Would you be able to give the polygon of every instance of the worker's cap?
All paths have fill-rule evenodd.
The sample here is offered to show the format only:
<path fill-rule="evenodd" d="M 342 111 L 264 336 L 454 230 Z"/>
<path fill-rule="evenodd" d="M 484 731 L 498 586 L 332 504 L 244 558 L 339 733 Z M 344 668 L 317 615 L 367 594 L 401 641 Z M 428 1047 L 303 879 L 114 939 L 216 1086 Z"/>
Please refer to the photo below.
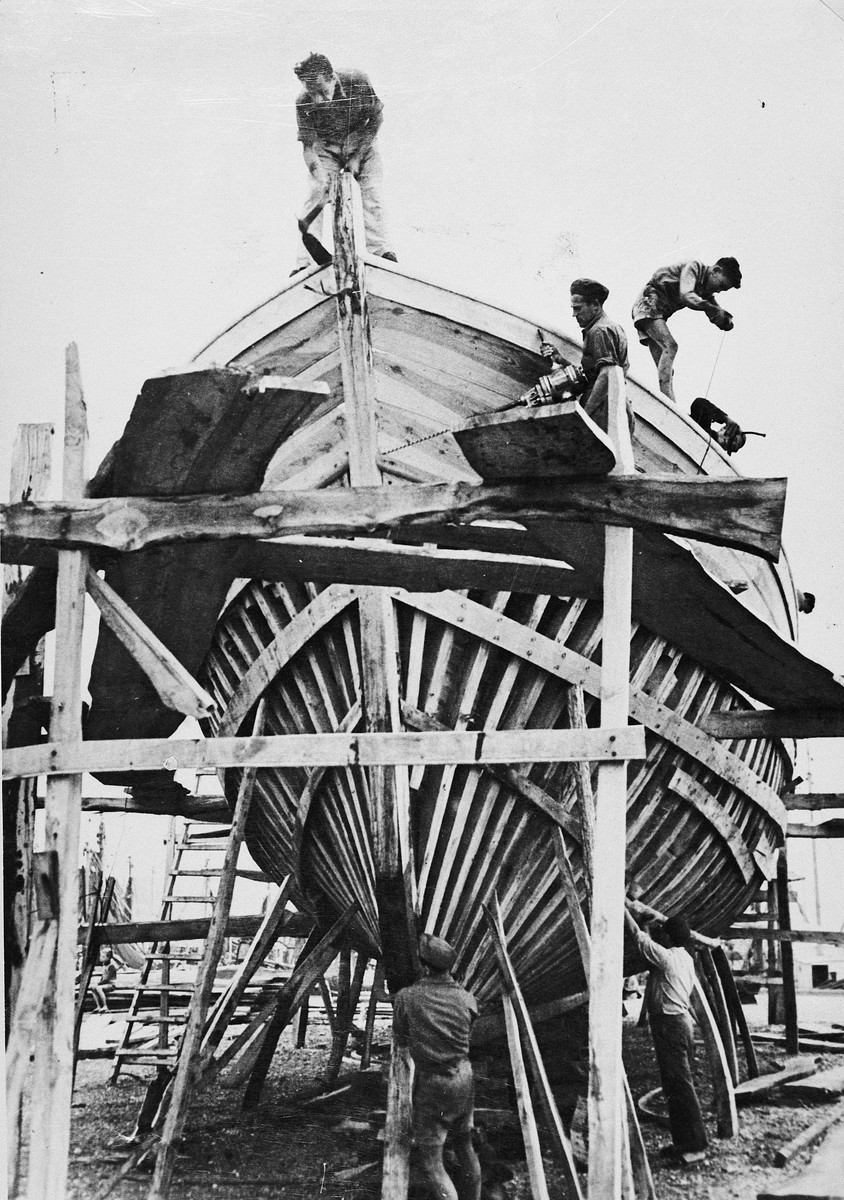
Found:
<path fill-rule="evenodd" d="M 418 953 L 421 961 L 437 970 L 444 971 L 450 970 L 456 958 L 456 951 L 445 939 L 429 934 L 423 934 L 419 939 Z"/>
<path fill-rule="evenodd" d="M 573 281 L 570 286 L 570 293 L 580 295 L 589 303 L 603 304 L 609 295 L 609 289 L 595 279 L 581 278 Z"/>
<path fill-rule="evenodd" d="M 741 287 L 742 273 L 738 261 L 733 257 L 720 257 L 714 265 L 720 268 L 731 282 L 733 287 L 737 289 Z"/>
<path fill-rule="evenodd" d="M 672 916 L 665 921 L 662 927 L 664 932 L 671 941 L 674 946 L 682 947 L 688 944 L 691 940 L 691 929 L 689 923 L 685 918 L 678 916 Z"/>

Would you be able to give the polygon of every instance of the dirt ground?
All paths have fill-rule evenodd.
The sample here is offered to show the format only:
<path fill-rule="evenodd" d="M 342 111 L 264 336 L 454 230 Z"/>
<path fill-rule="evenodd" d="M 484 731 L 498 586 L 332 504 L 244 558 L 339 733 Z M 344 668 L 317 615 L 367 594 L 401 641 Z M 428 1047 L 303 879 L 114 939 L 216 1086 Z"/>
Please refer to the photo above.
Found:
<path fill-rule="evenodd" d="M 258 1109 L 246 1114 L 239 1110 L 243 1089 L 216 1085 L 200 1092 L 191 1108 L 171 1196 L 188 1199 L 213 1196 L 217 1200 L 244 1200 L 269 1196 L 291 1200 L 361 1200 L 380 1195 L 382 1145 L 378 1135 L 386 1094 L 385 1067 L 389 1030 L 385 1024 L 377 1035 L 384 1058 L 361 1076 L 357 1057 L 346 1058 L 338 1084 L 353 1082 L 352 1091 L 316 1107 L 302 1108 L 297 1101 L 319 1089 L 330 1041 L 326 1027 L 310 1029 L 307 1049 L 294 1050 L 287 1034 L 278 1051 Z M 666 1142 L 666 1131 L 651 1121 L 642 1122 L 659 1200 L 706 1197 L 710 1200 L 754 1200 L 761 1190 L 801 1170 L 810 1156 L 805 1153 L 782 1170 L 773 1166 L 774 1151 L 833 1105 L 805 1106 L 771 1099 L 740 1111 L 741 1135 L 734 1141 L 718 1140 L 709 1118 L 712 1146 L 706 1164 L 692 1168 L 672 1167 L 658 1157 L 658 1148 Z M 112 1062 L 101 1058 L 80 1061 L 74 1097 L 69 1195 L 72 1200 L 95 1200 L 126 1158 L 124 1139 L 134 1126 L 149 1075 L 127 1068 L 113 1088 L 107 1084 Z M 525 1163 L 518 1158 L 518 1133 L 499 1128 L 489 1133 L 499 1157 L 493 1173 L 512 1177 L 488 1194 L 488 1200 L 529 1200 Z M 634 1097 L 659 1084 L 649 1034 L 630 1023 L 624 1029 L 624 1057 Z M 119 1200 L 145 1196 L 150 1180 L 149 1168 L 132 1170 L 110 1193 Z M 506 1083 L 500 1079 L 478 1083 L 478 1104 L 491 1108 L 507 1107 Z M 783 1055 L 773 1052 L 761 1055 L 762 1071 L 783 1066 Z M 550 1158 L 547 1163 L 551 1196 L 562 1194 Z M 711 1109 L 709 1089 L 699 1072 L 702 1102 Z M 842 1065 L 842 1056 L 832 1054 L 819 1061 L 826 1066 Z M 571 1089 L 562 1088 L 561 1110 L 571 1098 Z"/>

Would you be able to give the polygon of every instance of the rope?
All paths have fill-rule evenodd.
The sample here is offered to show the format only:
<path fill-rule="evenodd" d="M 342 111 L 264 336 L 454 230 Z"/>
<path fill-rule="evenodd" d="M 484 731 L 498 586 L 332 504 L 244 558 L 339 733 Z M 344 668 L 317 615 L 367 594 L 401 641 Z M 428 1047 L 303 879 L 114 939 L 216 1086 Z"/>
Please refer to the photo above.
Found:
<path fill-rule="evenodd" d="M 726 330 L 723 330 L 721 339 L 719 343 L 710 377 L 706 388 L 704 392 L 704 398 L 708 400 L 708 394 L 712 385 L 726 334 Z M 702 458 L 697 468 L 699 474 L 702 473 L 703 465 L 713 443 L 711 432 L 709 432 L 706 449 Z"/>

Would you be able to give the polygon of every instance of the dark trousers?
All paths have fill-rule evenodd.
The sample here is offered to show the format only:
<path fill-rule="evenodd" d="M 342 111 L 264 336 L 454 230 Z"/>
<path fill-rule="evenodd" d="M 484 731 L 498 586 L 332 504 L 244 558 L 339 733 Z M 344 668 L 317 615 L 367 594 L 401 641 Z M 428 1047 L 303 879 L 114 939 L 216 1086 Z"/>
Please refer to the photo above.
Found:
<path fill-rule="evenodd" d="M 650 1009 L 649 1017 L 661 1079 L 663 1093 L 666 1099 L 673 1143 L 680 1152 L 695 1152 L 707 1148 L 707 1136 L 693 1080 L 695 1053 L 692 1018 L 683 1015 L 669 1016 Z"/>

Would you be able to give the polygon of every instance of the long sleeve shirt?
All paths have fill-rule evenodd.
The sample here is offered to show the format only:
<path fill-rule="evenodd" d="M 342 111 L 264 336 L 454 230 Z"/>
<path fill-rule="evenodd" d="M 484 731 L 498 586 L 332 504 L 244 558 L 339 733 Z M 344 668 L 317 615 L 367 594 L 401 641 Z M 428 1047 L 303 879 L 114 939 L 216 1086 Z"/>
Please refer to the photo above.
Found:
<path fill-rule="evenodd" d="M 679 947 L 665 947 L 656 942 L 643 930 L 637 929 L 635 935 L 641 953 L 657 969 L 651 974 L 654 981 L 653 1004 L 659 1012 L 665 1015 L 691 1015 L 691 997 L 696 981 L 694 960 L 686 949 Z"/>

